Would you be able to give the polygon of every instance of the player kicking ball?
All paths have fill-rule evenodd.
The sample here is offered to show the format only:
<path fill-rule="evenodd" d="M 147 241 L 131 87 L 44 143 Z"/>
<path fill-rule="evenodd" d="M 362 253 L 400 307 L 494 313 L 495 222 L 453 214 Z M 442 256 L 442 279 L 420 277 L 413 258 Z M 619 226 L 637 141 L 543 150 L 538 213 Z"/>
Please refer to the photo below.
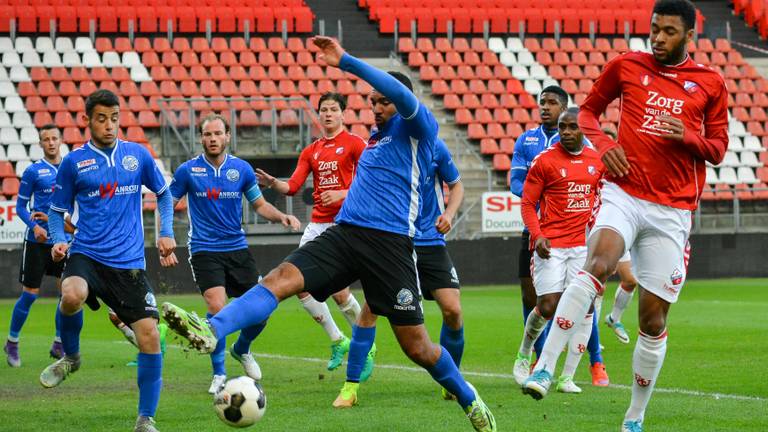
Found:
<path fill-rule="evenodd" d="M 336 220 L 337 224 L 290 255 L 257 285 L 225 307 L 207 323 L 168 303 L 163 304 L 163 314 L 172 329 L 187 339 L 193 347 L 203 352 L 210 352 L 220 338 L 240 329 L 266 321 L 281 301 L 305 290 L 320 302 L 359 278 L 367 302 L 373 313 L 387 317 L 402 349 L 410 359 L 427 370 L 435 380 L 457 397 L 460 406 L 476 431 L 489 432 L 496 430 L 495 418 L 474 388 L 465 381 L 448 352 L 430 340 L 425 328 L 413 249 L 413 237 L 417 230 L 415 224 L 420 205 L 419 186 L 425 179 L 427 166 L 432 161 L 438 133 L 437 122 L 430 110 L 404 85 L 391 75 L 347 54 L 337 42 L 330 38 L 318 36 L 312 39 L 326 64 L 357 75 L 372 86 L 377 103 L 394 107 L 397 111 L 369 144 L 359 159 L 358 171 Z"/>
<path fill-rule="evenodd" d="M 691 226 L 691 213 L 697 207 L 704 184 L 706 163 L 720 164 L 728 148 L 728 93 L 723 79 L 716 71 L 696 63 L 688 56 L 687 47 L 695 33 L 696 9 L 689 0 L 660 0 L 654 6 L 651 24 L 652 53 L 632 52 L 620 55 L 607 64 L 584 102 L 579 118 L 581 129 L 598 149 L 608 173 L 601 194 L 601 205 L 588 239 L 588 258 L 584 267 L 569 284 L 556 310 L 555 319 L 564 322 L 580 323 L 596 295 L 604 291 L 604 284 L 614 272 L 621 256 L 630 248 L 639 287 L 639 335 L 632 360 L 633 378 L 631 403 L 622 423 L 622 432 L 639 432 L 643 430 L 646 409 L 665 357 L 667 345 L 667 317 L 671 304 L 676 302 L 685 280 L 687 269 L 687 242 Z M 547 394 L 558 355 L 575 331 L 572 327 L 552 326 L 540 361 L 524 386 L 533 397 L 540 398 Z M 599 118 L 609 103 L 621 97 L 619 140 L 615 142 L 601 132 Z"/>
<path fill-rule="evenodd" d="M 313 208 L 310 222 L 306 227 L 300 241 L 299 247 L 313 240 L 328 228 L 334 225 L 334 220 L 347 194 L 357 168 L 358 160 L 367 144 L 361 137 L 350 133 L 344 127 L 343 118 L 347 102 L 346 97 L 338 93 L 328 93 L 321 95 L 318 104 L 318 111 L 323 131 L 323 137 L 304 148 L 300 155 L 296 169 L 288 181 L 279 180 L 260 169 L 256 170 L 261 185 L 286 195 L 295 195 L 304 184 L 309 174 L 313 176 Z M 326 302 L 319 302 L 305 291 L 297 296 L 306 311 L 323 329 L 331 340 L 331 355 L 326 368 L 332 371 L 339 367 L 350 348 L 350 339 L 340 330 L 332 316 Z M 360 315 L 361 307 L 348 287 L 331 295 L 350 326 L 354 326 Z M 373 345 L 367 358 L 368 368 L 372 367 L 375 350 Z"/>
<path fill-rule="evenodd" d="M 537 304 L 526 321 L 522 342 L 513 368 L 515 381 L 521 386 L 529 376 L 529 365 L 520 359 L 530 358 L 534 344 L 552 318 L 559 301 L 568 284 L 584 264 L 587 254 L 585 233 L 598 192 L 598 185 L 603 173 L 603 166 L 596 151 L 586 145 L 578 125 L 578 108 L 570 108 L 560 115 L 558 122 L 560 141 L 541 153 L 534 159 L 525 181 L 521 210 L 524 222 L 530 233 L 531 248 L 534 253 L 532 261 L 533 284 L 537 295 Z M 575 334 L 569 343 L 568 353 L 561 376 L 558 381 L 557 391 L 567 393 L 580 393 L 581 389 L 573 382 L 574 374 L 591 336 L 593 324 L 593 317 L 591 312 L 577 322 L 556 320 L 553 327 L 575 327 Z"/>

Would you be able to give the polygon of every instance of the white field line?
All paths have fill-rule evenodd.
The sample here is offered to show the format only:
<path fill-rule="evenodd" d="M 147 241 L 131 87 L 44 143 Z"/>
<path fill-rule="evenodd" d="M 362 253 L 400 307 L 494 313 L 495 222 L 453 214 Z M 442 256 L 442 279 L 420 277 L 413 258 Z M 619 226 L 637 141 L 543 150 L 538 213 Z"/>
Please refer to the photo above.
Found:
<path fill-rule="evenodd" d="M 712 398 L 716 400 L 723 399 L 764 402 L 768 401 L 768 398 L 745 395 L 704 392 L 692 390 L 676 388 L 655 388 L 653 392 Z M 252 354 L 258 358 L 298 361 L 323 364 L 327 363 L 327 359 L 309 357 L 291 356 L 278 354 L 258 353 Z M 513 380 L 514 378 L 512 374 L 481 372 L 462 370 L 464 376 L 470 376 L 489 378 L 500 378 Z M 423 373 L 424 369 L 420 367 L 384 364 L 376 363 L 375 368 L 405 371 Z M 620 384 L 610 384 L 608 388 L 627 390 L 631 390 L 631 386 Z M 181 349 L 184 347 L 174 344 L 168 346 L 177 349 Z M 585 382 L 576 382 L 579 384 L 590 384 Z M 129 343 L 125 341 L 116 341 L 119 343 Z"/>

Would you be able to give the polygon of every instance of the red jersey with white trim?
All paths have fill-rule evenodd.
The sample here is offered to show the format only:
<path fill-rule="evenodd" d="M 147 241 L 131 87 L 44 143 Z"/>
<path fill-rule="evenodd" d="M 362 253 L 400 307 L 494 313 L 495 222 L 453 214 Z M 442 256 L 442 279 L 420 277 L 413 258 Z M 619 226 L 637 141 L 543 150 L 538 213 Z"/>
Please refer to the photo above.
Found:
<path fill-rule="evenodd" d="M 641 199 L 680 209 L 694 210 L 697 206 L 705 180 L 705 161 L 718 165 L 724 157 L 728 144 L 727 90 L 723 79 L 716 71 L 696 63 L 689 57 L 679 65 L 667 66 L 658 62 L 651 53 L 630 52 L 617 57 L 607 64 L 580 109 L 579 124 L 582 131 L 598 149 L 601 156 L 608 150 L 618 145 L 622 147 L 631 166 L 629 175 L 619 178 L 608 176 L 609 180 L 617 184 L 627 193 Z M 618 131 L 618 144 L 601 132 L 599 118 L 609 103 L 620 97 L 620 121 Z M 662 125 L 654 118 L 661 115 L 671 116 L 683 120 L 685 133 L 682 142 L 665 138 L 660 131 Z"/>
<path fill-rule="evenodd" d="M 591 216 L 599 182 L 605 169 L 596 150 L 585 146 L 579 155 L 574 155 L 565 150 L 559 142 L 538 155 L 534 160 L 525 181 L 521 206 L 522 219 L 530 231 L 531 249 L 539 236 L 549 239 L 553 248 L 564 248 L 586 246 L 586 226 Z M 538 203 L 539 214 L 535 211 Z"/>
<path fill-rule="evenodd" d="M 346 190 L 350 187 L 360 156 L 368 144 L 360 137 L 343 130 L 335 136 L 330 138 L 320 138 L 305 148 L 301 153 L 295 170 L 288 182 L 289 186 L 289 195 L 295 194 L 305 182 L 309 173 L 313 173 L 313 197 L 314 205 L 310 221 L 317 223 L 328 223 L 333 222 L 336 215 L 341 207 L 343 200 L 328 206 L 323 205 L 320 196 L 322 192 L 330 190 Z"/>

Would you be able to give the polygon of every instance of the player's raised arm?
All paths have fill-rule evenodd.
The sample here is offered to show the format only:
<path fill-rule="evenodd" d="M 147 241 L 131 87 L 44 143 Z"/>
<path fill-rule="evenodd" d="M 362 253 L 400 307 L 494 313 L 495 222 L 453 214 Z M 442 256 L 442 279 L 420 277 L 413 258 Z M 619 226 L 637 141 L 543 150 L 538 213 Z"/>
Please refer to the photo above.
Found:
<path fill-rule="evenodd" d="M 373 67 L 345 52 L 341 46 L 333 39 L 322 36 L 316 36 L 311 40 L 322 50 L 322 57 L 329 65 L 338 67 L 359 77 L 368 83 L 377 91 L 394 103 L 397 111 L 406 121 L 410 121 L 411 135 L 416 138 L 425 138 L 435 136 L 438 128 L 436 121 L 429 111 L 418 100 L 411 90 L 390 74 Z"/>
<path fill-rule="evenodd" d="M 620 57 L 608 63 L 601 74 L 595 82 L 587 97 L 581 106 L 578 118 L 579 127 L 583 133 L 597 149 L 609 173 L 614 176 L 621 177 L 629 173 L 630 167 L 623 150 L 619 144 L 602 131 L 599 118 L 609 104 L 620 95 L 621 89 L 619 82 L 621 63 Z"/>

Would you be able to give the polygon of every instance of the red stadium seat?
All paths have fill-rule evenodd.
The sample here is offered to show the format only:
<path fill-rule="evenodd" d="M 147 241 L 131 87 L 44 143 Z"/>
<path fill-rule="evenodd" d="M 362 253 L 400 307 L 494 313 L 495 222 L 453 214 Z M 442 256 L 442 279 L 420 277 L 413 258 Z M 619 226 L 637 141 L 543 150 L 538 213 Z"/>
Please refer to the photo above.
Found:
<path fill-rule="evenodd" d="M 15 177 L 9 177 L 2 180 L 2 194 L 8 197 L 18 194 L 20 183 L 19 179 Z"/>
<path fill-rule="evenodd" d="M 499 147 L 495 139 L 486 138 L 481 140 L 480 145 L 480 150 L 481 154 L 488 155 L 492 155 L 500 153 Z"/>
<path fill-rule="evenodd" d="M 511 170 L 511 163 L 510 159 L 508 155 L 499 153 L 493 156 L 493 169 L 497 171 L 501 171 L 503 172 Z"/>

